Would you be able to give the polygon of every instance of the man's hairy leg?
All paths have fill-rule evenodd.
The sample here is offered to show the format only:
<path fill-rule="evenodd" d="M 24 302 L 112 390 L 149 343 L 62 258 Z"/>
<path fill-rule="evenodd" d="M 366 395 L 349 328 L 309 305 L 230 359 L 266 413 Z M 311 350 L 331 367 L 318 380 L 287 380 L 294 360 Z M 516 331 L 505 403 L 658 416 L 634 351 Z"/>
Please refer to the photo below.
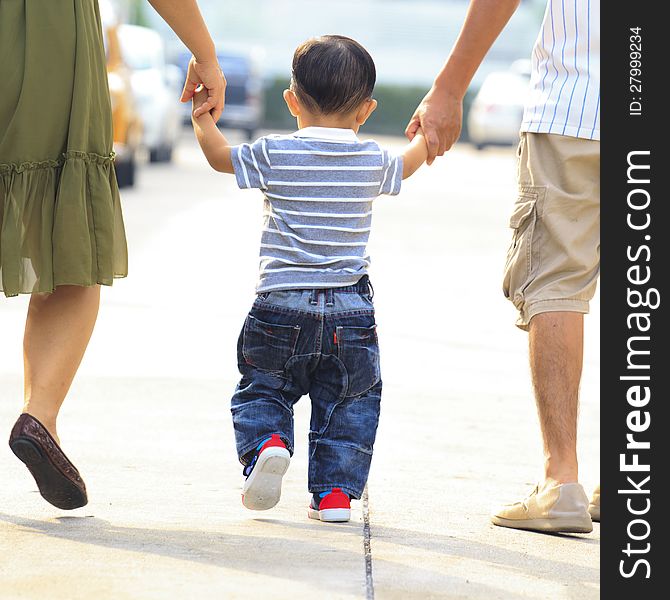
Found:
<path fill-rule="evenodd" d="M 578 482 L 577 439 L 577 423 L 579 390 L 583 360 L 583 314 L 573 312 L 548 312 L 536 315 L 530 320 L 529 335 L 529 354 L 532 379 L 542 434 L 545 459 L 545 485 Z"/>

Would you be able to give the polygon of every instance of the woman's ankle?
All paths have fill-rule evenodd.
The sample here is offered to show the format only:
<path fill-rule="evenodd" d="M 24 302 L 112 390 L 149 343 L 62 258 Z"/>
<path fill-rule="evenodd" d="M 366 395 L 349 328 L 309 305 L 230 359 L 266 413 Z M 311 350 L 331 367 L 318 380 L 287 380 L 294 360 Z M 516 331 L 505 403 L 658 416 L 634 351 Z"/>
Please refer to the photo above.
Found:
<path fill-rule="evenodd" d="M 57 415 L 40 409 L 29 404 L 25 404 L 22 412 L 30 415 L 39 421 L 43 425 L 56 441 L 58 443 L 60 443 L 57 433 Z"/>

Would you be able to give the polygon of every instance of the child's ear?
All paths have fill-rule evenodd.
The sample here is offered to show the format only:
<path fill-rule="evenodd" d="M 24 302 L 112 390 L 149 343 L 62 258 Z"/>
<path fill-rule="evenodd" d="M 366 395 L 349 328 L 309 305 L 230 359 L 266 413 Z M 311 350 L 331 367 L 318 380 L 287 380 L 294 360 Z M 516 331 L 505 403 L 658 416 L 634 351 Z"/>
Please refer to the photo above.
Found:
<path fill-rule="evenodd" d="M 286 89 L 283 93 L 283 97 L 292 116 L 296 118 L 300 115 L 301 112 L 299 103 L 297 98 L 294 92 L 290 89 Z"/>
<path fill-rule="evenodd" d="M 359 109 L 356 116 L 356 121 L 359 126 L 362 126 L 368 119 L 377 107 L 378 103 L 375 99 L 370 99 L 363 103 Z"/>

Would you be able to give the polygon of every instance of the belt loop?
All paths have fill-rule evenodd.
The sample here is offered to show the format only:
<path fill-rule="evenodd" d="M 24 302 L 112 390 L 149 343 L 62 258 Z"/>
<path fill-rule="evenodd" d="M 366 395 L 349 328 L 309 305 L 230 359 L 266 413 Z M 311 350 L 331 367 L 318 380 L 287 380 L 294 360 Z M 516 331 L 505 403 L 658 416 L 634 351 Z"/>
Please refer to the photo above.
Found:
<path fill-rule="evenodd" d="M 325 300 L 326 306 L 332 307 L 334 304 L 334 293 L 332 288 L 329 288 L 325 290 Z"/>
<path fill-rule="evenodd" d="M 318 290 L 313 288 L 310 292 L 310 296 L 309 301 L 311 305 L 317 305 L 318 303 Z"/>
<path fill-rule="evenodd" d="M 368 277 L 367 283 L 368 289 L 368 293 L 371 300 L 373 299 L 374 295 L 374 289 L 371 282 L 369 278 Z"/>

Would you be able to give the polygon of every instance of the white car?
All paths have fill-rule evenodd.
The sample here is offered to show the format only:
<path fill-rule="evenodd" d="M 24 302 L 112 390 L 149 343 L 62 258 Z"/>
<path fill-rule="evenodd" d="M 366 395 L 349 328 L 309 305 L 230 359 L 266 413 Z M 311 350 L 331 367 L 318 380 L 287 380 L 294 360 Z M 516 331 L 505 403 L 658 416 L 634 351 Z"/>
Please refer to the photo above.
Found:
<path fill-rule="evenodd" d="M 488 145 L 513 145 L 518 142 L 524 107 L 529 90 L 530 72 L 530 61 L 521 60 L 515 62 L 508 71 L 497 71 L 488 75 L 483 82 L 473 101 L 468 117 L 468 131 L 470 140 L 479 150 Z"/>
<path fill-rule="evenodd" d="M 170 161 L 181 130 L 180 103 L 179 99 L 182 87 L 182 76 L 179 68 L 166 62 L 164 42 L 157 32 L 148 28 L 124 24 L 119 27 L 119 37 L 124 60 L 131 70 L 131 85 L 143 123 L 143 145 L 148 149 L 151 162 Z"/>

